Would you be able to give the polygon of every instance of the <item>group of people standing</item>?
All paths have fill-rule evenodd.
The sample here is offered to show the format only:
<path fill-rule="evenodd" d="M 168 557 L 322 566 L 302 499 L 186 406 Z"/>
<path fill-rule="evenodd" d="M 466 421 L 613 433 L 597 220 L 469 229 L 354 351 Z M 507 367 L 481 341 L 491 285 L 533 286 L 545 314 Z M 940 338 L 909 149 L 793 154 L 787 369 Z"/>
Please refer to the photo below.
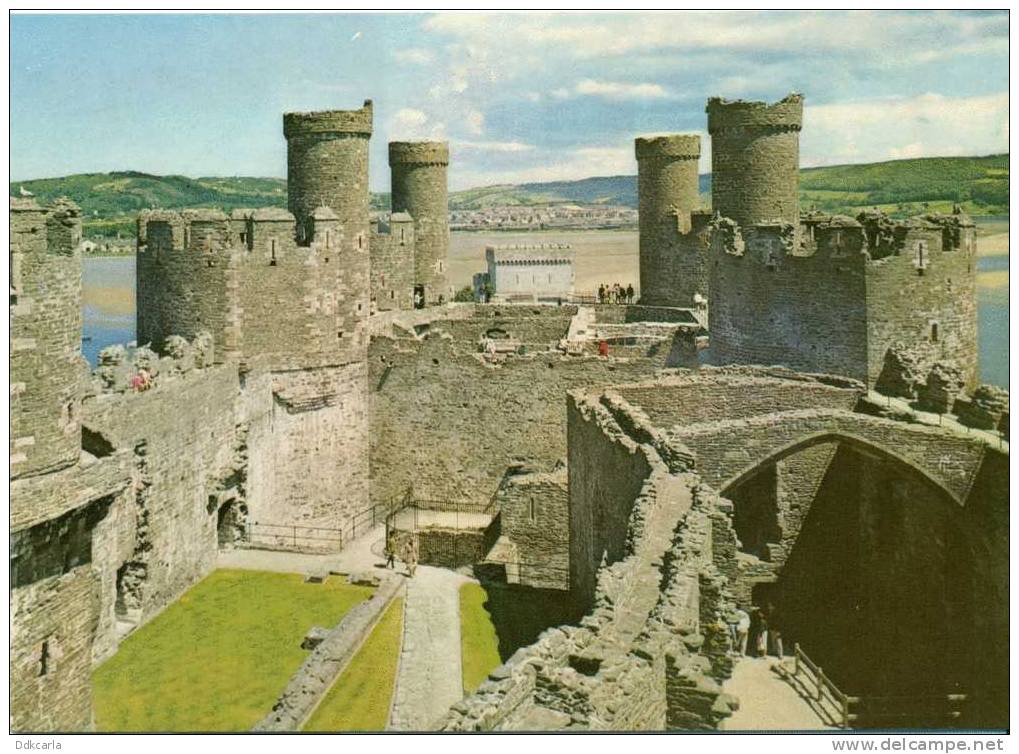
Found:
<path fill-rule="evenodd" d="M 732 652 L 739 656 L 751 656 L 749 651 L 750 639 L 753 638 L 754 656 L 765 657 L 769 655 L 769 650 L 773 650 L 773 654 L 779 658 L 784 657 L 783 637 L 776 618 L 777 612 L 774 605 L 770 604 L 764 608 L 740 605 L 729 617 L 729 630 Z"/>
<path fill-rule="evenodd" d="M 385 567 L 395 569 L 395 560 L 398 554 L 406 567 L 408 577 L 413 578 L 419 561 L 419 543 L 416 536 L 408 536 L 401 542 L 394 532 L 389 532 L 386 541 L 385 550 L 386 562 Z"/>
<path fill-rule="evenodd" d="M 598 292 L 598 297 L 599 303 L 632 304 L 634 299 L 635 293 L 632 283 L 624 288 L 624 287 L 617 283 L 611 286 L 604 284 L 600 285 Z"/>

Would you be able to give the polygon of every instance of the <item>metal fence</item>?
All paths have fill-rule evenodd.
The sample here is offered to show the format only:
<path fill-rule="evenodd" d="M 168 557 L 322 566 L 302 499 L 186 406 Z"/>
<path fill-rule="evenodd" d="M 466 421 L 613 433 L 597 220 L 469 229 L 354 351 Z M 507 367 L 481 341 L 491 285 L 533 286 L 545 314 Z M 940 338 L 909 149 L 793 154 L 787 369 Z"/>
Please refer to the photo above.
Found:
<path fill-rule="evenodd" d="M 248 546 L 261 547 L 268 549 L 292 549 L 299 550 L 312 549 L 316 550 L 325 549 L 337 550 L 341 548 L 345 540 L 341 529 L 300 525 L 278 524 L 269 524 L 250 521 L 245 523 L 245 541 Z"/>

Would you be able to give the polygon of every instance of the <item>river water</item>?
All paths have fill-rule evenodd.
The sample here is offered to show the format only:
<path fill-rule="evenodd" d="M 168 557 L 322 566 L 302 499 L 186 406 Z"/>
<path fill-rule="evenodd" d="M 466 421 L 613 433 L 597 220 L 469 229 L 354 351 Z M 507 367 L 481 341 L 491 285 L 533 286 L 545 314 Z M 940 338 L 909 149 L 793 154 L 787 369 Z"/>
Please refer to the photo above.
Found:
<path fill-rule="evenodd" d="M 570 243 L 576 253 L 577 290 L 595 290 L 600 282 L 636 283 L 637 246 L 635 232 L 597 231 L 532 235 L 453 233 L 450 254 L 451 282 L 458 287 L 469 285 L 472 273 L 485 270 L 484 249 L 487 243 L 562 242 Z M 82 351 L 93 366 L 100 350 L 109 344 L 133 342 L 135 335 L 135 257 L 98 257 L 85 259 L 83 281 L 83 305 L 84 327 Z M 1009 260 L 1006 248 L 1004 254 L 980 257 L 978 261 L 978 313 L 979 353 L 981 381 L 1007 387 L 1009 356 L 1008 280 Z"/>

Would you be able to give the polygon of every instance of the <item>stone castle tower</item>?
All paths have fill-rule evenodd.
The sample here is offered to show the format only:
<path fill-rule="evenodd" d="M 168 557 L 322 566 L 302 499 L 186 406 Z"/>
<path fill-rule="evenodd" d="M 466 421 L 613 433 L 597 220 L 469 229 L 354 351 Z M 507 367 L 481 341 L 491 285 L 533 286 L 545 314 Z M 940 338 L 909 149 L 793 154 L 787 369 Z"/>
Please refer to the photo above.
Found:
<path fill-rule="evenodd" d="M 79 247 L 82 236 L 81 213 L 75 204 L 63 199 L 44 209 L 30 199 L 11 199 L 11 271 L 11 350 L 10 359 L 11 403 L 10 468 L 12 479 L 48 472 L 78 463 L 81 444 L 80 410 L 81 394 L 81 254 Z"/>
<path fill-rule="evenodd" d="M 966 386 L 976 385 L 975 231 L 966 215 L 929 215 L 899 222 L 874 211 L 854 218 L 813 213 L 801 219 L 798 200 L 799 142 L 803 104 L 801 95 L 792 94 L 774 104 L 710 99 L 707 105 L 708 129 L 712 139 L 712 205 L 715 212 L 708 255 L 710 359 L 715 364 L 779 364 L 801 370 L 836 374 L 856 378 L 872 387 L 882 381 L 888 362 L 909 361 L 921 381 L 936 362 L 949 362 L 959 369 Z"/>
<path fill-rule="evenodd" d="M 414 221 L 414 271 L 413 282 L 416 299 L 418 293 L 422 293 L 421 303 L 428 305 L 450 300 L 451 296 L 446 278 L 449 244 L 447 170 L 449 162 L 449 152 L 447 142 L 390 142 L 389 147 L 389 159 L 391 170 L 392 213 L 408 213 Z"/>
<path fill-rule="evenodd" d="M 700 136 L 688 134 L 677 134 L 665 136 L 636 138 L 635 145 L 638 166 L 640 277 L 641 304 L 689 307 L 696 306 L 697 297 L 707 298 L 707 283 L 701 234 L 706 228 L 710 214 L 699 210 L 698 162 L 700 155 Z"/>
<path fill-rule="evenodd" d="M 744 227 L 765 222 L 799 225 L 799 135 L 802 125 L 803 97 L 797 94 L 791 94 L 777 103 L 730 101 L 713 97 L 707 102 L 708 129 L 712 142 L 712 207 L 714 211 Z"/>

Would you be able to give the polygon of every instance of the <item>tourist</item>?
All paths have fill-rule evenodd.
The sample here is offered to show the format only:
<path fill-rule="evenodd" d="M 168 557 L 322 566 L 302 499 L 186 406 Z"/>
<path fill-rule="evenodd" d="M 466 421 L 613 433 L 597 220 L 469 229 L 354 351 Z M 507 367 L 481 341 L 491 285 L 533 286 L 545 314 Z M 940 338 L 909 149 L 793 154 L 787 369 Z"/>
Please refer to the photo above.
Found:
<path fill-rule="evenodd" d="M 607 358 L 609 351 L 608 344 L 606 340 L 600 340 L 598 344 L 598 350 L 599 356 Z"/>
<path fill-rule="evenodd" d="M 741 656 L 745 656 L 747 652 L 748 639 L 751 622 L 750 616 L 741 605 L 735 612 L 736 619 L 735 626 L 736 640 L 735 645 L 737 653 Z"/>
<path fill-rule="evenodd" d="M 628 284 L 626 291 L 626 304 L 632 304 L 635 293 L 632 284 Z"/>
<path fill-rule="evenodd" d="M 395 569 L 395 551 L 396 549 L 395 534 L 391 533 L 386 539 L 385 550 L 386 560 L 385 567 Z"/>
<path fill-rule="evenodd" d="M 604 304 L 605 302 L 605 288 L 604 284 L 599 286 L 598 293 L 598 299 L 599 303 Z"/>
<path fill-rule="evenodd" d="M 770 631 L 772 643 L 775 649 L 776 656 L 781 660 L 784 656 L 784 650 L 782 634 L 779 625 L 779 614 L 773 603 L 768 605 L 768 613 L 770 620 Z"/>
<path fill-rule="evenodd" d="M 766 657 L 768 653 L 768 640 L 769 624 L 767 614 L 761 609 L 757 609 L 755 613 L 757 620 L 756 646 L 757 656 L 762 657 Z"/>

